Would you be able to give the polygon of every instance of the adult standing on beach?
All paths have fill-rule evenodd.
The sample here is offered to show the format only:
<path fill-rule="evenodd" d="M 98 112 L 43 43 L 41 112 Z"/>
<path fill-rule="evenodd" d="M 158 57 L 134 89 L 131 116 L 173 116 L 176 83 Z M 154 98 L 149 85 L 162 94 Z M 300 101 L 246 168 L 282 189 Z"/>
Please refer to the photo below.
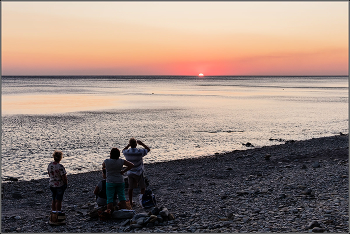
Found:
<path fill-rule="evenodd" d="M 122 151 L 126 159 L 134 164 L 134 168 L 127 173 L 129 186 L 128 192 L 130 204 L 132 207 L 132 203 L 133 189 L 139 187 L 140 187 L 141 191 L 141 194 L 144 194 L 145 192 L 146 187 L 144 175 L 144 171 L 143 158 L 149 151 L 150 153 L 150 148 L 143 143 L 139 140 L 134 139 L 136 138 L 131 138 L 128 145 Z M 138 144 L 144 147 L 144 149 L 140 149 L 136 148 L 137 144 Z M 130 149 L 128 148 L 131 147 Z"/>
<path fill-rule="evenodd" d="M 124 192 L 125 186 L 123 174 L 133 168 L 134 166 L 132 163 L 126 160 L 120 159 L 120 152 L 118 148 L 112 148 L 110 155 L 110 159 L 106 159 L 101 165 L 106 169 L 106 184 L 107 206 L 107 210 L 112 213 L 113 209 L 114 194 L 117 193 L 120 204 L 120 208 L 126 209 L 126 201 Z M 123 165 L 127 166 L 123 169 Z"/>
<path fill-rule="evenodd" d="M 50 188 L 52 196 L 52 206 L 51 204 L 52 211 L 50 217 L 49 223 L 52 224 L 65 223 L 65 214 L 61 211 L 63 196 L 65 191 L 67 187 L 67 175 L 66 171 L 64 167 L 60 162 L 63 157 L 63 152 L 55 150 L 53 154 L 54 161 L 49 164 L 47 169 L 50 178 L 49 183 Z"/>

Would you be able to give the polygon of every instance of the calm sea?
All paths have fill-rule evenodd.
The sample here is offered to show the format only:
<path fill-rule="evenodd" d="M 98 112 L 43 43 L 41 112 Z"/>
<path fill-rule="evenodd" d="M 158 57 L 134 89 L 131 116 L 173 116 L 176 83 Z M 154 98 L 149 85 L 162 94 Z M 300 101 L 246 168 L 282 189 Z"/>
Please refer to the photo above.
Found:
<path fill-rule="evenodd" d="M 65 155 L 62 163 L 70 174 L 99 170 L 104 159 L 109 157 L 109 153 L 112 147 L 124 148 L 131 136 L 141 140 L 152 149 L 143 161 L 148 163 L 203 156 L 248 148 L 242 144 L 249 142 L 255 147 L 259 147 L 283 143 L 287 140 L 300 140 L 334 135 L 340 132 L 348 133 L 348 77 L 167 77 L 160 76 L 130 77 L 71 77 L 2 77 L 2 179 L 11 176 L 24 180 L 47 178 L 47 166 L 55 149 L 62 150 Z"/>

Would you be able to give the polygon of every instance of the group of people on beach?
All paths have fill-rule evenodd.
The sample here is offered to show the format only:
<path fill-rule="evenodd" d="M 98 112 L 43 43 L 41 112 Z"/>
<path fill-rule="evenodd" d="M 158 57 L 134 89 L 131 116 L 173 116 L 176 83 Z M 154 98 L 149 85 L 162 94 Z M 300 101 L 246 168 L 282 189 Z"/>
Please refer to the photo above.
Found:
<path fill-rule="evenodd" d="M 128 145 L 122 150 L 125 160 L 120 158 L 120 150 L 117 148 L 112 148 L 110 152 L 110 158 L 105 160 L 102 164 L 103 180 L 99 182 L 94 191 L 97 198 L 96 202 L 100 206 L 107 205 L 107 213 L 111 214 L 113 211 L 118 199 L 119 201 L 118 206 L 122 209 L 127 209 L 127 203 L 124 192 L 125 184 L 123 175 L 127 172 L 128 180 L 128 191 L 129 203 L 128 205 L 131 209 L 133 205 L 132 199 L 133 195 L 133 190 L 139 186 L 141 190 L 141 194 L 145 194 L 146 187 L 144 171 L 143 157 L 150 151 L 149 147 L 139 140 L 131 138 Z M 65 215 L 62 211 L 62 204 L 63 196 L 68 184 L 67 175 L 65 168 L 60 162 L 63 157 L 63 152 L 55 150 L 53 154 L 54 161 L 48 165 L 48 173 L 50 178 L 49 183 L 52 196 L 52 211 L 50 215 L 49 223 L 54 225 L 57 224 L 65 224 Z M 144 148 L 137 148 L 137 144 L 143 147 Z"/>

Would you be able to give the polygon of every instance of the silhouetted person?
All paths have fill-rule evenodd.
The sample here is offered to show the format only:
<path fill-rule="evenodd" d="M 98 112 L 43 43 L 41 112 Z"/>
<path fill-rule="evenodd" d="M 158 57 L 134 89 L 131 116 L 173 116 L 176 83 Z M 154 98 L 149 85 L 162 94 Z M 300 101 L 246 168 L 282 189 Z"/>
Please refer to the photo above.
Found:
<path fill-rule="evenodd" d="M 106 185 L 107 203 L 107 207 L 112 213 L 113 209 L 113 205 L 114 195 L 116 193 L 118 194 L 118 198 L 120 202 L 120 209 L 126 209 L 126 201 L 124 192 L 125 186 L 123 174 L 135 166 L 132 163 L 126 160 L 120 159 L 120 152 L 118 148 L 112 148 L 110 155 L 110 159 L 105 160 L 102 165 L 106 170 Z M 123 169 L 123 165 L 127 166 Z"/>
<path fill-rule="evenodd" d="M 150 153 L 150 148 L 144 144 L 139 140 L 137 140 L 133 138 L 131 138 L 128 145 L 122 151 L 126 159 L 134 164 L 134 168 L 133 168 L 127 173 L 129 186 L 128 192 L 130 204 L 132 207 L 132 203 L 133 189 L 139 187 L 140 187 L 141 191 L 141 195 L 145 193 L 146 186 L 145 182 L 144 169 L 143 158 L 149 151 Z M 138 144 L 144 147 L 145 148 L 141 149 L 136 148 L 137 144 Z M 130 149 L 128 148 L 131 147 Z"/>

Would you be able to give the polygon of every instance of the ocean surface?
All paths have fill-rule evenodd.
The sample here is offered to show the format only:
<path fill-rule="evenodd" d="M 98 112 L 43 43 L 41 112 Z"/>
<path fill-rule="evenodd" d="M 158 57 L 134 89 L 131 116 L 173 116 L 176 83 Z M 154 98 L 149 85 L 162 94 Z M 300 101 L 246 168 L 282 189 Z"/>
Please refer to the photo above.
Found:
<path fill-rule="evenodd" d="M 2 178 L 15 177 L 22 181 L 47 177 L 47 165 L 52 159 L 52 154 L 55 149 L 63 151 L 64 157 L 61 162 L 65 167 L 68 174 L 99 170 L 104 159 L 108 158 L 112 147 L 125 148 L 131 136 L 141 140 L 152 149 L 144 159 L 145 163 L 149 163 L 210 155 L 249 148 L 243 144 L 250 143 L 255 147 L 259 147 L 283 143 L 288 140 L 301 140 L 339 134 L 339 132 L 348 133 L 348 77 L 205 77 L 125 76 L 79 77 L 75 76 L 55 77 L 46 77 L 2 77 L 2 137 L 1 160 Z"/>

